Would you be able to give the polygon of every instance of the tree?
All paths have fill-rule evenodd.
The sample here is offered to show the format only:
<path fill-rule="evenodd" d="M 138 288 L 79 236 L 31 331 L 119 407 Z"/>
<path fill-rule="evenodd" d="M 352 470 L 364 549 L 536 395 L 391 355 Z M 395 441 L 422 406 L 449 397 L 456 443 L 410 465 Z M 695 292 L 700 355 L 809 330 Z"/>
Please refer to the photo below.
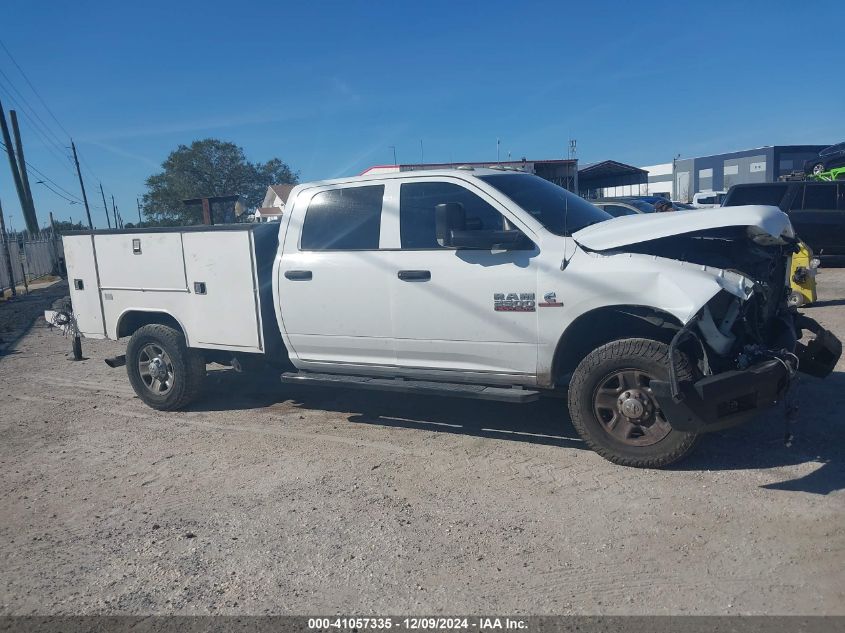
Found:
<path fill-rule="evenodd" d="M 289 166 L 278 158 L 274 158 L 264 163 L 252 163 L 247 160 L 242 148 L 233 143 L 214 139 L 206 139 L 193 142 L 190 146 L 179 145 L 162 164 L 162 172 L 150 176 L 146 181 L 147 191 L 143 196 L 142 207 L 145 217 L 145 224 L 172 225 L 200 224 L 202 215 L 200 206 L 190 208 L 185 206 L 182 200 L 202 197 L 238 194 L 244 198 L 249 209 L 259 206 L 270 184 L 297 184 L 298 176 Z M 216 204 L 213 209 L 216 219 L 232 212 L 230 204 L 220 209 Z"/>
<path fill-rule="evenodd" d="M 88 228 L 87 224 L 83 226 L 82 222 L 76 222 L 61 220 L 55 220 L 53 225 L 57 234 L 63 234 L 69 231 L 74 231 L 87 230 Z"/>

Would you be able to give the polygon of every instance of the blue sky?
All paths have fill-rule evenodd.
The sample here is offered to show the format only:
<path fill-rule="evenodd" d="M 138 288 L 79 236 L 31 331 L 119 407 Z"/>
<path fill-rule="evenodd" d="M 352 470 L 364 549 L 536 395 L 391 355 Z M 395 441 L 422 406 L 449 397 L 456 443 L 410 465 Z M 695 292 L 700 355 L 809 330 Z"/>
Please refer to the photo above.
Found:
<path fill-rule="evenodd" d="M 670 161 L 673 155 L 692 156 L 770 144 L 831 143 L 845 139 L 845 85 L 841 69 L 845 6 L 841 1 L 664 3 L 476 2 L 175 2 L 48 2 L 40 0 L 5 0 L 0 36 L 62 127 L 56 123 L 0 48 L 0 93 L 5 109 L 27 110 L 15 88 L 38 115 L 20 116 L 28 161 L 76 196 L 80 190 L 61 148 L 70 132 L 82 156 L 90 201 L 102 207 L 96 187 L 101 179 L 108 195 L 114 195 L 126 221 L 135 218 L 135 198 L 144 191 L 144 181 L 177 145 L 209 136 L 237 142 L 254 162 L 279 156 L 306 180 L 355 174 L 371 165 L 392 162 L 392 145 L 400 162 L 418 162 L 422 138 L 425 161 L 494 161 L 497 137 L 501 139 L 501 157 L 564 158 L 569 137 L 577 138 L 581 163 L 610 158 L 639 165 Z M 72 205 L 35 182 L 41 178 L 30 173 L 39 217 L 83 218 L 82 205 Z M 23 223 L 6 159 L 0 165 L 0 195 L 9 223 L 20 229 Z M 93 208 L 94 224 L 106 226 L 102 208 Z M 41 123 L 59 139 L 42 130 L 49 143 L 32 128 Z"/>

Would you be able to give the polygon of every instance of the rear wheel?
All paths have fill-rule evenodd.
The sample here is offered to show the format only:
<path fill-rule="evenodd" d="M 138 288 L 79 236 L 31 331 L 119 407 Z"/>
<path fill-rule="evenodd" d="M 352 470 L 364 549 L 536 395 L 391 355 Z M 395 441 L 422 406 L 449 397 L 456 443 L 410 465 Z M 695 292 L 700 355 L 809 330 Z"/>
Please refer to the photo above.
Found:
<path fill-rule="evenodd" d="M 680 460 L 692 450 L 698 436 L 694 433 L 677 431 L 670 426 L 653 395 L 650 385 L 651 380 L 669 380 L 669 349 L 665 343 L 648 339 L 632 338 L 610 342 L 591 352 L 576 368 L 569 389 L 569 408 L 572 421 L 577 432 L 592 449 L 610 461 L 624 466 L 659 468 Z M 685 356 L 679 355 L 676 359 L 679 380 L 693 377 L 692 367 Z"/>
<path fill-rule="evenodd" d="M 200 352 L 187 348 L 184 337 L 179 331 L 164 325 L 154 324 L 141 327 L 132 336 L 127 347 L 126 364 L 128 377 L 137 395 L 150 407 L 160 410 L 175 410 L 183 408 L 196 399 L 200 393 L 206 372 L 205 360 Z"/>

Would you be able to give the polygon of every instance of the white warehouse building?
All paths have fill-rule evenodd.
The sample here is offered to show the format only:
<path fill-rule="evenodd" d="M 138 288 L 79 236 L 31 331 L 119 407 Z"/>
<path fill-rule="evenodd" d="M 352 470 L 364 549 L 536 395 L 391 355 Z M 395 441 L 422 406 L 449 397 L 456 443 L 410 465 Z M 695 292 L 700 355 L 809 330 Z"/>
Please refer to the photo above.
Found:
<path fill-rule="evenodd" d="M 673 173 L 673 165 L 671 162 L 654 165 L 644 166 L 638 168 L 648 172 L 648 182 L 645 184 L 623 185 L 612 187 L 606 187 L 601 190 L 601 197 L 611 198 L 616 197 L 633 196 L 660 195 L 675 199 L 673 187 L 674 180 Z"/>

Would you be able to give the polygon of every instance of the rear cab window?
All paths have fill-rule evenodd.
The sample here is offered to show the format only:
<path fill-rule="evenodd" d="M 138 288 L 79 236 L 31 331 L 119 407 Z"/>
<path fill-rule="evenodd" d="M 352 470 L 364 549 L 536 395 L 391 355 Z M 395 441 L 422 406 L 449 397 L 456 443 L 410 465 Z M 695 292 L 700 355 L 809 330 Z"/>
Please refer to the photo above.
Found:
<path fill-rule="evenodd" d="M 374 250 L 379 248 L 381 217 L 384 192 L 384 184 L 353 187 L 343 187 L 319 192 L 313 196 L 306 211 L 300 241 L 300 249 L 308 251 L 331 250 Z"/>
<path fill-rule="evenodd" d="M 798 186 L 789 208 L 790 212 L 795 211 L 812 211 L 837 210 L 837 185 L 833 183 L 806 183 Z"/>
<path fill-rule="evenodd" d="M 745 186 L 739 185 L 734 187 L 728 194 L 724 202 L 724 206 L 759 205 L 767 205 L 780 207 L 783 200 L 789 189 L 788 184 L 774 184 L 759 186 Z"/>

